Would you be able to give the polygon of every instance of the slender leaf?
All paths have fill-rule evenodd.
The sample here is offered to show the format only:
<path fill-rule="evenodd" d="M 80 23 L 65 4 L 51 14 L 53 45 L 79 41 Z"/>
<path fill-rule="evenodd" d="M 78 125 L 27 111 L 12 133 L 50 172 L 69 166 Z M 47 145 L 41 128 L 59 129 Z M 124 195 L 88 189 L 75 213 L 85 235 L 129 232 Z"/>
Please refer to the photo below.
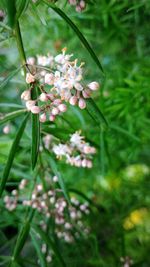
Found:
<path fill-rule="evenodd" d="M 60 252 L 58 248 L 54 242 L 54 241 L 51 240 L 50 236 L 46 234 L 46 233 L 41 230 L 41 228 L 35 225 L 33 225 L 32 228 L 33 232 L 36 234 L 38 233 L 41 237 L 42 240 L 46 243 L 49 248 L 51 248 L 57 257 L 59 261 L 63 267 L 66 267 L 66 265 Z"/>
<path fill-rule="evenodd" d="M 136 136 L 128 131 L 116 125 L 112 124 L 110 126 L 111 130 L 112 129 L 119 132 L 120 133 L 121 133 L 129 137 L 137 142 L 140 142 L 140 139 Z"/>
<path fill-rule="evenodd" d="M 59 184 L 67 201 L 70 202 L 67 190 L 61 174 L 58 170 L 57 165 L 54 160 L 50 155 L 49 153 L 49 160 L 51 168 L 54 173 L 58 178 Z"/>
<path fill-rule="evenodd" d="M 41 248 L 38 241 L 37 241 L 35 233 L 33 230 L 34 229 L 31 229 L 30 234 L 32 241 L 36 251 L 37 251 L 38 259 L 39 257 L 40 265 L 41 267 L 45 267 L 47 266 L 46 262 L 45 255 L 42 253 Z"/>
<path fill-rule="evenodd" d="M 36 210 L 32 210 L 28 217 L 25 221 L 23 225 L 22 226 L 17 239 L 14 249 L 12 257 L 12 261 L 10 263 L 9 267 L 12 267 L 12 263 L 13 265 L 15 261 L 16 262 L 19 256 L 26 241 L 28 237 L 30 229 L 31 222 L 33 218 L 35 211 Z"/>
<path fill-rule="evenodd" d="M 10 73 L 2 82 L 0 85 L 0 89 L 3 89 L 14 76 L 18 73 L 21 68 L 20 66 L 19 68 L 18 68 L 11 72 Z"/>
<path fill-rule="evenodd" d="M 48 0 L 44 0 L 42 1 L 55 11 L 58 15 L 62 17 L 66 22 L 73 30 L 76 34 L 80 40 L 91 56 L 92 57 L 94 61 L 102 72 L 104 73 L 102 66 L 98 58 L 88 42 L 81 32 L 78 28 L 66 14 L 60 9 L 53 4 L 51 4 Z"/>
<path fill-rule="evenodd" d="M 11 0 L 6 0 L 5 4 L 6 6 L 8 17 L 8 22 L 10 27 L 13 28 L 15 24 L 16 10 L 16 0 L 13 0 L 9 1 Z"/>
<path fill-rule="evenodd" d="M 17 0 L 16 3 L 16 7 L 17 11 L 16 15 L 16 19 L 17 21 L 20 17 L 25 11 L 26 10 L 29 3 L 29 0 Z"/>
<path fill-rule="evenodd" d="M 0 183 L 0 196 L 1 196 L 5 187 L 5 185 L 7 181 L 13 162 L 18 146 L 24 131 L 29 115 L 30 114 L 27 114 L 24 119 L 18 131 L 14 140 L 9 154 L 8 157 L 6 165 L 4 169 L 3 175 Z"/>
<path fill-rule="evenodd" d="M 32 114 L 32 140 L 31 155 L 32 165 L 32 169 L 34 169 L 36 165 L 39 151 L 40 139 L 40 129 L 39 114 Z M 32 93 L 32 99 L 35 99 L 37 96 L 36 88 L 35 87 Z"/>
<path fill-rule="evenodd" d="M 103 114 L 100 110 L 95 103 L 92 98 L 90 98 L 86 100 L 87 108 L 88 112 L 93 119 L 94 119 L 97 124 L 98 122 L 98 125 L 102 123 L 105 123 L 108 127 L 108 124 Z"/>
<path fill-rule="evenodd" d="M 21 105 L 14 103 L 0 103 L 0 107 L 5 108 L 9 108 L 7 107 L 11 108 L 16 108 L 21 109 L 25 108 Z"/>
<path fill-rule="evenodd" d="M 17 117 L 25 113 L 26 112 L 28 111 L 25 109 L 21 109 L 23 110 L 18 110 L 7 114 L 3 116 L 0 116 L 0 125 L 4 124 L 4 123 Z"/>

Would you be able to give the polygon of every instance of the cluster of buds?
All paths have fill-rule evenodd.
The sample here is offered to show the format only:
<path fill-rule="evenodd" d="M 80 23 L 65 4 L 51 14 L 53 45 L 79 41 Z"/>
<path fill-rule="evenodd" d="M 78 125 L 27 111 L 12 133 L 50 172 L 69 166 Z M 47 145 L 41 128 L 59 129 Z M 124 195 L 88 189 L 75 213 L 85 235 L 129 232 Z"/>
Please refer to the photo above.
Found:
<path fill-rule="evenodd" d="M 95 147 L 90 146 L 90 144 L 84 141 L 85 137 L 81 135 L 81 133 L 82 132 L 78 131 L 71 135 L 69 142 L 65 143 L 66 144 L 59 143 L 58 145 L 54 145 L 52 149 L 58 159 L 62 159 L 63 156 L 66 160 L 66 163 L 68 163 L 73 166 L 86 168 L 92 168 L 92 155 L 96 153 L 96 151 Z"/>
<path fill-rule="evenodd" d="M 70 5 L 75 6 L 75 8 L 77 12 L 81 12 L 85 10 L 86 6 L 86 2 L 83 0 L 68 0 L 68 1 Z"/>
<path fill-rule="evenodd" d="M 24 189 L 27 184 L 27 180 L 23 179 L 23 181 L 22 179 L 19 185 L 18 190 L 16 189 L 12 190 L 10 195 L 6 195 L 4 198 L 4 200 L 5 206 L 7 210 L 12 211 L 16 209 L 17 207 L 17 205 L 19 201 L 19 192 Z"/>
<path fill-rule="evenodd" d="M 44 189 L 41 183 L 35 185 L 30 200 L 27 196 L 26 191 L 29 189 L 25 186 L 28 184 L 28 181 L 24 179 L 20 182 L 19 187 L 11 192 L 10 196 L 6 195 L 4 198 L 5 207 L 10 211 L 16 210 L 18 204 L 24 206 L 29 206 L 36 210 L 42 219 L 39 224 L 43 231 L 47 231 L 48 227 L 48 220 L 50 219 L 54 221 L 55 227 L 55 232 L 57 237 L 69 243 L 74 241 L 73 231 L 76 233 L 76 237 L 80 237 L 80 232 L 84 233 L 86 237 L 90 230 L 86 226 L 83 221 L 83 217 L 89 214 L 89 208 L 88 203 L 83 203 L 79 202 L 75 197 L 71 198 L 71 204 L 68 204 L 63 195 L 61 190 L 58 186 L 58 177 L 54 176 L 50 182 L 47 181 L 47 189 Z M 47 249 L 42 248 L 43 253 L 46 253 Z M 76 229 L 78 225 L 78 233 Z M 50 255 L 48 256 L 49 260 L 50 260 Z"/>
<path fill-rule="evenodd" d="M 47 120 L 54 121 L 57 115 L 61 114 L 67 110 L 66 102 L 72 105 L 78 105 L 79 108 L 82 109 L 86 108 L 86 99 L 90 97 L 93 91 L 98 90 L 99 84 L 95 81 L 92 82 L 86 85 L 83 84 L 83 69 L 82 67 L 84 63 L 78 64 L 78 60 L 76 59 L 72 61 L 71 60 L 72 55 L 66 54 L 66 48 L 63 48 L 62 53 L 54 57 L 50 55 L 46 56 L 37 56 L 37 58 L 29 58 L 27 62 L 28 70 L 31 70 L 26 75 L 26 81 L 30 87 L 22 93 L 21 98 L 26 102 L 26 106 L 28 110 L 35 114 L 40 114 L 40 121 L 44 122 Z M 40 93 L 37 99 L 32 100 L 32 90 L 35 90 L 35 85 L 39 87 Z"/>
<path fill-rule="evenodd" d="M 133 260 L 128 256 L 124 256 L 126 257 L 121 257 L 120 261 L 124 264 L 121 266 L 125 267 L 129 267 L 132 266 L 133 262 Z"/>

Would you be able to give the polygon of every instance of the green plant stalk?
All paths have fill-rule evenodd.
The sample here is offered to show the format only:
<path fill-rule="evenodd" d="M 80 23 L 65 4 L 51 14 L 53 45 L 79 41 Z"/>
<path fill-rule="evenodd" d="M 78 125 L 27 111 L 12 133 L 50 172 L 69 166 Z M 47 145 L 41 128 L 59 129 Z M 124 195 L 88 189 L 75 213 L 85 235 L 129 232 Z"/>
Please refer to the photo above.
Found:
<path fill-rule="evenodd" d="M 22 65 L 23 65 L 24 75 L 26 75 L 26 57 L 24 48 L 20 29 L 19 21 L 17 21 L 15 25 L 15 30 L 14 28 L 15 34 L 15 36 L 17 44 L 18 50 L 19 52 Z"/>

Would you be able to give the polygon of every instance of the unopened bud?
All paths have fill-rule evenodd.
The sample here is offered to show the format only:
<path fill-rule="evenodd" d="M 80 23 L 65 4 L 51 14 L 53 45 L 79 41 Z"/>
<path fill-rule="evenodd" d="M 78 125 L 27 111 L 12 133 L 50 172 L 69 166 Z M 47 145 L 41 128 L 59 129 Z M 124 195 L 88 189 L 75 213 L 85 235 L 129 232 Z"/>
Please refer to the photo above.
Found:
<path fill-rule="evenodd" d="M 64 104 L 60 104 L 58 107 L 58 108 L 60 112 L 66 112 L 67 108 L 68 107 Z"/>
<path fill-rule="evenodd" d="M 94 91 L 99 89 L 100 86 L 99 83 L 94 81 L 95 82 L 90 82 L 92 83 L 88 84 L 88 86 L 90 89 L 90 90 Z"/>
<path fill-rule="evenodd" d="M 72 96 L 69 101 L 70 104 L 72 105 L 76 105 L 77 101 L 78 100 L 76 96 Z"/>
<path fill-rule="evenodd" d="M 48 100 L 47 94 L 46 93 L 42 93 L 41 95 L 40 93 L 39 100 L 43 102 L 44 102 Z"/>
<path fill-rule="evenodd" d="M 25 90 L 21 95 L 21 99 L 25 100 L 26 101 L 30 100 L 31 98 L 31 94 L 30 90 Z"/>
<path fill-rule="evenodd" d="M 86 107 L 86 103 L 84 99 L 82 98 L 80 98 L 78 104 L 78 105 L 80 108 L 81 109 L 85 109 Z"/>
<path fill-rule="evenodd" d="M 44 113 L 42 114 L 41 114 L 39 119 L 40 121 L 40 122 L 44 123 L 46 120 L 46 114 Z"/>
<path fill-rule="evenodd" d="M 40 107 L 36 106 L 32 106 L 31 108 L 31 112 L 34 114 L 39 114 L 41 110 L 40 111 Z"/>
<path fill-rule="evenodd" d="M 26 76 L 26 83 L 28 83 L 29 84 L 34 82 L 35 81 L 35 77 L 33 75 L 29 73 L 27 73 Z"/>

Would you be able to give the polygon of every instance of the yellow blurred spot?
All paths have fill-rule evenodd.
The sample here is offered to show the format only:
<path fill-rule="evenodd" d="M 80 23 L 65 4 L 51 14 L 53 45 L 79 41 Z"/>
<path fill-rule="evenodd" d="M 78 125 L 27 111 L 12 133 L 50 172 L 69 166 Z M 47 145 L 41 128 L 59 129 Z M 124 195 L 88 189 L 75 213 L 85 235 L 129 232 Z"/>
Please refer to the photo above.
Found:
<path fill-rule="evenodd" d="M 132 212 L 130 214 L 125 220 L 123 224 L 124 229 L 129 230 L 133 228 L 135 228 L 133 227 L 139 224 L 142 224 L 148 214 L 148 212 L 146 208 L 141 208 L 143 209 L 135 210 Z"/>

